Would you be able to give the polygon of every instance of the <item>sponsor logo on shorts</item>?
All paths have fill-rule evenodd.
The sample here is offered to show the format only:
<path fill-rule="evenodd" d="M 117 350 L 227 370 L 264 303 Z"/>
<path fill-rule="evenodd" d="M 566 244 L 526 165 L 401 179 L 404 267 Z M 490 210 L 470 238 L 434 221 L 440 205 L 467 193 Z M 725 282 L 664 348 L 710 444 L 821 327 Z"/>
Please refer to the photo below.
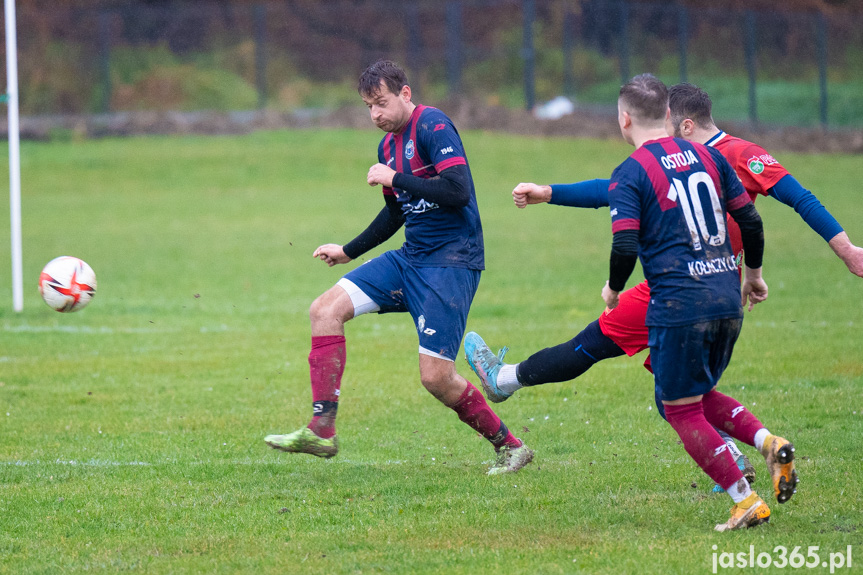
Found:
<path fill-rule="evenodd" d="M 426 325 L 424 315 L 420 315 L 418 319 L 417 324 L 418 332 L 425 334 L 430 336 L 437 332 L 435 330 L 430 328 L 426 328 L 425 325 Z"/>

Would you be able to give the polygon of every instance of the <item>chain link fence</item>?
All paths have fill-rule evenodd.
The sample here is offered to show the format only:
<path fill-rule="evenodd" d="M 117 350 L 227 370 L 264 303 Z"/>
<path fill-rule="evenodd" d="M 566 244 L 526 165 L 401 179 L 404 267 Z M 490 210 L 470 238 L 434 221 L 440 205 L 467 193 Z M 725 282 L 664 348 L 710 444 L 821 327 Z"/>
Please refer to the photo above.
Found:
<path fill-rule="evenodd" d="M 18 10 L 20 104 L 23 115 L 86 114 L 142 110 L 175 111 L 266 109 L 284 111 L 333 108 L 357 104 L 355 81 L 362 68 L 379 57 L 391 57 L 406 66 L 419 99 L 430 104 L 448 98 L 466 98 L 482 104 L 532 109 L 562 95 L 581 107 L 613 107 L 620 84 L 636 73 L 651 71 L 669 84 L 687 80 L 703 87 L 712 95 L 716 119 L 791 126 L 863 127 L 863 18 L 843 13 L 757 12 L 684 7 L 673 3 L 632 3 L 616 0 L 452 0 L 445 2 L 373 0 L 289 1 L 252 4 L 209 3 L 205 0 L 159 7 L 134 2 L 121 8 L 38 11 Z"/>

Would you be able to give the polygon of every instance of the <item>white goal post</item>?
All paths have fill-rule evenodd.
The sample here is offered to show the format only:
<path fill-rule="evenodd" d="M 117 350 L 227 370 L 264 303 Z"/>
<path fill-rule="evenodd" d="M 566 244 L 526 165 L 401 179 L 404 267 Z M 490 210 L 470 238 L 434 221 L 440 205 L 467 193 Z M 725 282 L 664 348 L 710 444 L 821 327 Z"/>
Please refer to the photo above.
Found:
<path fill-rule="evenodd" d="M 22 238 L 21 221 L 20 158 L 17 55 L 17 46 L 15 0 L 5 0 L 5 26 L 6 44 L 8 124 L 10 192 L 11 245 L 13 306 L 15 312 L 21 312 L 23 308 Z"/>

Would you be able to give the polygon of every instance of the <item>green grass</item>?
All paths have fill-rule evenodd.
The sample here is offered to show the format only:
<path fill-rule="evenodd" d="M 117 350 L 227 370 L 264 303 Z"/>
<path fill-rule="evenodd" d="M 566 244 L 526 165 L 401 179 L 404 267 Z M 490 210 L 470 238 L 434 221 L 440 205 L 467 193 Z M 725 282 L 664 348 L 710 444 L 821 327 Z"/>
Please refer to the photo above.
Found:
<path fill-rule="evenodd" d="M 771 80 L 759 80 L 756 86 L 756 115 L 758 122 L 766 125 L 811 127 L 820 126 L 820 93 L 817 81 L 800 82 Z M 705 89 L 710 95 L 713 105 L 713 114 L 718 122 L 746 122 L 750 121 L 749 84 L 747 78 L 722 77 L 715 75 L 700 76 L 692 73 L 687 80 Z M 828 100 L 827 121 L 831 128 L 859 128 L 863 123 L 863 82 L 832 82 L 828 87 Z M 601 104 L 615 101 L 620 89 L 620 80 L 593 84 L 576 94 L 576 99 L 582 104 Z M 670 86 L 679 82 L 679 75 L 667 73 L 660 78 Z"/>
<path fill-rule="evenodd" d="M 418 380 L 415 331 L 407 315 L 364 316 L 348 325 L 348 358 L 339 417 L 340 455 L 328 461 L 273 452 L 262 443 L 264 434 L 294 430 L 311 414 L 307 369 L 309 303 L 355 264 L 330 269 L 310 256 L 320 243 L 348 241 L 372 219 L 381 206 L 380 191 L 364 184 L 380 133 L 371 131 L 267 132 L 241 137 L 142 138 L 23 144 L 25 311 L 12 313 L 9 273 L 0 277 L 0 573 L 708 573 L 714 552 L 772 552 L 775 546 L 820 546 L 821 558 L 861 542 L 863 383 L 861 284 L 792 210 L 769 198 L 758 200 L 768 233 L 765 272 L 772 298 L 749 315 L 722 388 L 744 402 L 773 430 L 798 444 L 801 491 L 786 506 L 773 505 L 772 524 L 745 533 L 715 534 L 711 527 L 726 517 L 730 499 L 710 494 L 711 483 L 687 456 L 672 430 L 655 413 L 652 381 L 638 358 L 610 360 L 576 381 L 526 390 L 495 409 L 538 453 L 534 464 L 515 476 L 487 478 L 492 448 L 423 390 Z M 605 176 L 631 151 L 621 142 L 530 138 L 472 132 L 464 134 L 485 226 L 487 266 L 467 324 L 493 345 L 510 344 L 512 361 L 570 338 L 599 314 L 610 240 L 607 213 L 542 206 L 516 211 L 508 193 L 518 181 L 562 182 Z M 859 157 L 776 155 L 842 221 L 853 240 L 863 241 L 858 190 L 863 171 Z M 53 312 L 40 301 L 35 284 L 42 264 L 63 254 L 82 256 L 98 273 L 99 291 L 90 307 L 71 316 Z M 755 487 L 769 495 L 763 463 L 749 450 L 760 474 Z M 11 269 L 7 249 L 0 251 L 0 270 Z"/>

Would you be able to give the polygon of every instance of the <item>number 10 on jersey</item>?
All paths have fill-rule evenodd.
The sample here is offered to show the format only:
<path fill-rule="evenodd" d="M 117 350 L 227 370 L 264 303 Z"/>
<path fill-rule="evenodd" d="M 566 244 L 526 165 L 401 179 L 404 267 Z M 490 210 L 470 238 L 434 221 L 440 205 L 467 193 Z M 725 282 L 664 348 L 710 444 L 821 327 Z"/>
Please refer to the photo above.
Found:
<path fill-rule="evenodd" d="M 692 172 L 685 183 L 678 178 L 673 178 L 667 194 L 668 199 L 679 204 L 682 210 L 691 235 L 694 249 L 698 251 L 702 249 L 702 240 L 712 246 L 718 246 L 724 244 L 726 239 L 726 229 L 724 216 L 721 204 L 712 178 L 706 172 Z M 705 186 L 709 195 L 713 214 L 716 226 L 716 235 L 711 235 L 706 223 L 704 211 L 698 190 L 701 183 Z"/>

